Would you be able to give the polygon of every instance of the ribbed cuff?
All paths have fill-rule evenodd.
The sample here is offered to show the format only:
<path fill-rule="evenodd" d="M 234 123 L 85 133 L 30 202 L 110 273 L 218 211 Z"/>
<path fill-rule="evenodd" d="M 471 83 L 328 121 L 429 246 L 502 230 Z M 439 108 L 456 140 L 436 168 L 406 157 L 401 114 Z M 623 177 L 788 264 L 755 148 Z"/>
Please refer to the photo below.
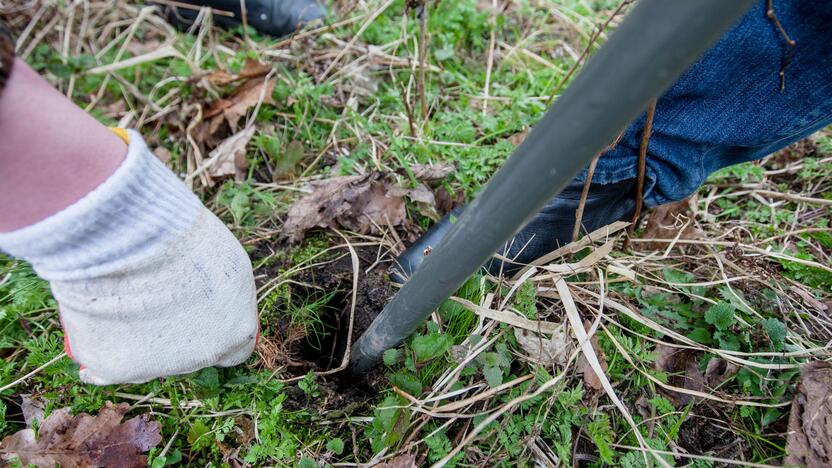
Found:
<path fill-rule="evenodd" d="M 127 156 L 121 166 L 104 182 L 71 206 L 35 224 L 7 233 L 0 233 L 0 249 L 31 263 L 38 274 L 46 280 L 68 280 L 90 278 L 121 269 L 127 264 L 139 262 L 187 231 L 194 222 L 202 205 L 198 198 L 162 163 L 150 151 L 139 133 L 130 130 Z"/>

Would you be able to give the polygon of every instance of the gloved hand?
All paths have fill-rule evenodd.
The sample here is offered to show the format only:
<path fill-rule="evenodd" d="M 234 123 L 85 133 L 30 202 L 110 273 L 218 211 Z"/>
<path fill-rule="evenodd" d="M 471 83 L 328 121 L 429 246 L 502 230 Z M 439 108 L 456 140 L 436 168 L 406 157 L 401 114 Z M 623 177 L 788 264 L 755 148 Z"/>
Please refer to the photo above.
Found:
<path fill-rule="evenodd" d="M 128 156 L 112 176 L 76 203 L 40 222 L 9 233 L 0 233 L 0 249 L 30 262 L 39 275 L 50 282 L 65 333 L 65 350 L 81 367 L 80 380 L 97 385 L 144 382 L 157 377 L 192 372 L 208 366 L 230 366 L 242 363 L 252 352 L 258 333 L 256 295 L 251 265 L 248 256 L 228 229 L 189 191 L 185 185 L 150 152 L 138 132 L 118 133 L 128 144 Z"/>

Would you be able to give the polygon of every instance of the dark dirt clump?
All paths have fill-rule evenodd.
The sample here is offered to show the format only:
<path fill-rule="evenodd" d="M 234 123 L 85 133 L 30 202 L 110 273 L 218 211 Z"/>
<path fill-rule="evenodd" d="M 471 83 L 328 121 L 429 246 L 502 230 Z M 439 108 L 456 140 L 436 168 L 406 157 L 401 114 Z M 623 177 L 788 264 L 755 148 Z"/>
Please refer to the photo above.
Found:
<path fill-rule="evenodd" d="M 303 375 L 310 371 L 323 371 L 339 367 L 348 344 L 348 333 L 353 291 L 353 270 L 351 256 L 345 251 L 331 261 L 321 260 L 319 265 L 302 271 L 292 279 L 290 298 L 291 304 L 276 303 L 275 308 L 286 308 L 326 300 L 319 310 L 323 331 L 312 334 L 300 327 L 291 327 L 287 316 L 276 316 L 268 324 L 273 336 L 261 336 L 261 340 L 277 348 L 273 354 L 277 358 L 268 367 L 287 366 L 288 375 Z M 287 399 L 284 403 L 288 409 L 306 409 L 326 414 L 327 419 L 355 411 L 377 395 L 377 390 L 386 379 L 380 369 L 361 376 L 351 376 L 346 372 L 316 378 L 312 391 L 294 384 L 286 389 Z M 353 342 L 366 330 L 394 293 L 386 274 L 387 261 L 378 262 L 378 248 L 360 247 L 355 249 L 359 259 L 359 270 L 352 337 Z"/>
<path fill-rule="evenodd" d="M 323 371 L 339 366 L 347 346 L 353 287 L 353 270 L 351 257 L 345 248 L 333 260 L 317 259 L 318 264 L 302 271 L 293 277 L 288 296 L 277 297 L 272 307 L 276 313 L 261 319 L 268 332 L 261 337 L 258 347 L 265 368 L 273 369 L 285 364 L 291 374 L 302 375 L 309 371 Z M 389 260 L 381 256 L 377 247 L 360 247 L 355 249 L 359 259 L 359 270 L 352 337 L 353 342 L 366 330 L 394 293 L 387 276 L 386 270 Z M 276 249 L 279 253 L 276 260 L 259 268 L 256 273 L 260 277 L 257 286 L 262 287 L 264 283 L 278 274 L 285 265 L 285 261 L 279 251 L 286 247 L 259 244 L 249 253 L 254 262 L 259 258 L 273 257 Z M 305 323 L 292 323 L 286 311 L 293 307 L 301 308 L 316 303 L 319 324 L 314 331 Z"/>
<path fill-rule="evenodd" d="M 708 455 L 721 458 L 736 459 L 741 455 L 743 439 L 731 431 L 715 421 L 725 421 L 715 410 L 700 405 L 697 409 L 697 414 L 690 414 L 682 424 L 679 431 L 679 445 L 690 453 L 700 455 Z"/>
<path fill-rule="evenodd" d="M 290 410 L 306 409 L 314 413 L 322 414 L 325 419 L 335 419 L 356 412 L 364 407 L 378 395 L 378 391 L 387 380 L 380 369 L 375 369 L 361 376 L 352 376 L 347 373 L 326 376 L 316 379 L 314 391 L 307 393 L 297 385 L 286 388 L 285 393 L 287 397 L 283 405 Z"/>
<path fill-rule="evenodd" d="M 297 291 L 298 295 L 309 294 L 320 294 L 321 290 L 334 295 L 327 305 L 331 316 L 325 318 L 336 326 L 322 341 L 329 341 L 330 345 L 325 347 L 329 351 L 329 356 L 325 356 L 317 349 L 313 349 L 313 354 L 319 354 L 318 365 L 328 369 L 338 365 L 346 349 L 348 328 L 351 308 L 353 281 L 353 269 L 350 255 L 345 255 L 334 261 L 302 272 L 298 277 L 299 282 L 309 284 L 321 289 L 317 291 Z M 384 263 L 376 264 L 377 253 L 376 249 L 365 247 L 356 249 L 359 260 L 359 275 L 356 293 L 355 309 L 352 338 L 353 342 L 365 331 L 391 298 L 394 292 L 387 278 Z M 320 358 L 325 358 L 328 362 L 322 362 Z M 335 358 L 328 363 L 330 356 Z M 375 263 L 375 267 L 367 271 Z"/>

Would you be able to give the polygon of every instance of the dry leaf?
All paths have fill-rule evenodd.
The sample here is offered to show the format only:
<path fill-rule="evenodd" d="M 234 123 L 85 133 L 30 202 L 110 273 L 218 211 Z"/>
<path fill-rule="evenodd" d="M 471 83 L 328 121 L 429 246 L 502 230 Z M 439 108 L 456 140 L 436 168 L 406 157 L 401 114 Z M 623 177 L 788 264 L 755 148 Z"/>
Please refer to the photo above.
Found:
<path fill-rule="evenodd" d="M 219 86 L 223 86 L 238 80 L 253 78 L 264 76 L 271 70 L 271 67 L 254 59 L 248 58 L 245 62 L 243 67 L 238 74 L 231 74 L 223 70 L 219 70 L 212 73 L 206 78 L 212 85 Z"/>
<path fill-rule="evenodd" d="M 264 104 L 273 104 L 272 92 L 275 85 L 275 79 L 265 80 L 261 78 L 251 78 L 238 87 L 229 97 L 215 101 L 205 113 L 202 118 L 209 122 L 208 133 L 214 135 L 221 128 L 223 121 L 227 123 L 232 132 L 236 132 L 239 121 L 249 110 L 257 105 L 262 95 Z"/>
<path fill-rule="evenodd" d="M 375 468 L 418 468 L 415 455 L 406 454 L 404 455 L 400 455 L 384 463 L 379 464 L 375 465 Z"/>
<path fill-rule="evenodd" d="M 414 164 L 409 166 L 409 169 L 417 180 L 428 181 L 434 181 L 443 179 L 455 171 L 455 167 L 452 163 L 442 162 L 431 164 Z"/>
<path fill-rule="evenodd" d="M 640 237 L 647 239 L 675 239 L 678 235 L 680 239 L 688 240 L 700 238 L 703 234 L 695 228 L 690 217 L 691 211 L 691 205 L 697 204 L 697 196 L 693 195 L 685 200 L 658 206 L 651 211 L 647 220 L 647 225 Z M 664 242 L 649 242 L 642 244 L 645 250 L 664 250 L 669 243 Z M 682 230 L 681 235 L 678 233 Z"/>
<path fill-rule="evenodd" d="M 436 200 L 433 192 L 428 187 L 421 183 L 418 183 L 415 188 L 409 189 L 401 187 L 392 187 L 388 193 L 389 196 L 404 196 L 408 198 L 417 205 L 421 214 L 438 222 L 440 217 L 436 211 Z"/>
<path fill-rule="evenodd" d="M 107 402 L 95 417 L 84 413 L 72 417 L 69 408 L 57 409 L 42 423 L 36 441 L 34 430 L 25 429 L 5 438 L 0 445 L 0 455 L 5 460 L 11 460 L 15 454 L 24 465 L 33 464 L 42 467 L 64 466 L 79 467 L 117 466 L 124 467 L 144 467 L 147 463 L 147 456 L 142 454 L 161 442 L 160 423 L 150 420 L 147 414 L 137 416 L 125 422 L 121 422 L 130 405 L 125 403 L 117 405 Z"/>
<path fill-rule="evenodd" d="M 832 466 L 832 363 L 820 361 L 809 363 L 803 366 L 801 378 L 791 408 L 785 452 L 788 454 L 784 460 L 785 465 L 802 466 L 816 468 Z"/>
<path fill-rule="evenodd" d="M 166 163 L 171 159 L 172 155 L 170 151 L 166 148 L 162 146 L 157 146 L 153 151 L 154 154 L 161 162 Z"/>
<path fill-rule="evenodd" d="M 315 227 L 341 227 L 362 233 L 378 233 L 378 227 L 398 226 L 405 220 L 406 216 L 403 196 L 398 195 L 392 183 L 380 173 L 375 172 L 362 176 L 343 176 L 311 182 L 313 192 L 296 201 L 290 208 L 282 229 L 282 236 L 296 242 L 302 240 L 306 231 Z"/>
<path fill-rule="evenodd" d="M 418 184 L 416 187 L 407 191 L 407 195 L 410 200 L 417 203 L 421 203 L 426 205 L 432 208 L 435 206 L 435 198 L 433 192 L 429 189 L 423 184 Z"/>
<path fill-rule="evenodd" d="M 246 158 L 246 147 L 254 135 L 255 127 L 251 126 L 231 136 L 218 145 L 209 155 L 210 165 L 207 170 L 212 177 L 219 177 L 233 175 L 239 181 L 245 178 L 248 162 Z"/>
<path fill-rule="evenodd" d="M 695 391 L 702 391 L 704 387 L 704 378 L 699 369 L 696 357 L 697 351 L 656 344 L 656 351 L 657 355 L 654 365 L 655 369 L 668 374 L 668 384 L 677 387 Z M 677 406 L 682 406 L 688 404 L 692 398 L 690 394 L 660 389 Z"/>
<path fill-rule="evenodd" d="M 163 45 L 160 40 L 144 38 L 142 41 L 132 41 L 125 45 L 125 50 L 131 53 L 135 56 L 140 56 L 158 50 L 163 47 Z"/>
<path fill-rule="evenodd" d="M 578 371 L 583 373 L 584 385 L 597 391 L 602 389 L 602 385 L 600 380 L 583 354 L 581 354 L 578 359 L 576 364 Z M 605 357 L 596 337 L 598 336 L 594 335 L 590 338 L 590 342 L 597 357 L 602 370 L 606 371 L 608 367 Z M 591 329 L 591 323 L 588 321 L 584 321 L 584 327 L 587 332 Z"/>
<path fill-rule="evenodd" d="M 36 421 L 38 427 L 42 426 L 45 413 L 45 409 L 47 404 L 46 400 L 42 397 L 29 394 L 21 394 L 21 410 L 27 428 L 32 428 Z"/>
<path fill-rule="evenodd" d="M 239 445 L 246 447 L 250 446 L 251 442 L 255 440 L 256 436 L 255 431 L 255 426 L 253 422 L 249 417 L 240 415 L 235 420 L 236 426 L 234 429 L 236 433 L 236 439 Z"/>
<path fill-rule="evenodd" d="M 554 365 L 561 367 L 565 365 L 569 355 L 574 348 L 571 336 L 567 331 L 565 326 L 561 326 L 550 338 L 538 335 L 527 330 L 518 328 L 514 329 L 515 338 L 520 346 L 526 353 L 527 357 L 536 363 L 549 366 Z"/>
<path fill-rule="evenodd" d="M 830 306 L 814 298 L 811 293 L 810 293 L 803 288 L 798 285 L 794 285 L 789 288 L 790 291 L 795 293 L 800 296 L 803 300 L 805 305 L 809 306 L 813 308 L 819 312 L 825 314 L 829 309 L 830 311 Z"/>
<path fill-rule="evenodd" d="M 525 139 L 528 135 L 531 129 L 527 129 L 514 134 L 508 137 L 508 141 L 515 146 L 519 146 Z"/>
<path fill-rule="evenodd" d="M 739 367 L 734 363 L 721 358 L 712 358 L 708 362 L 704 377 L 704 380 L 708 387 L 712 388 L 716 388 L 725 381 L 734 376 L 739 371 Z"/>
<path fill-rule="evenodd" d="M 462 206 L 464 203 L 464 192 L 460 191 L 452 195 L 442 185 L 435 191 L 436 205 L 440 213 L 446 214 L 455 208 Z"/>
<path fill-rule="evenodd" d="M 360 96 L 375 96 L 378 94 L 379 80 L 376 70 L 374 70 L 365 63 L 360 65 L 355 61 L 341 69 L 341 73 L 350 84 L 351 91 Z"/>

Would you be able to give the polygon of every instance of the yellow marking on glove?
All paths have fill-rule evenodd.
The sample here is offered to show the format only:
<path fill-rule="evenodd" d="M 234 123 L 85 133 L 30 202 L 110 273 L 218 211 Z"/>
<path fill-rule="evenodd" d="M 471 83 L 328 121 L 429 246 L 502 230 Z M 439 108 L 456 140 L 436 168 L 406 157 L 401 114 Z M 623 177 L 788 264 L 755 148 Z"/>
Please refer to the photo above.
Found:
<path fill-rule="evenodd" d="M 109 130 L 111 131 L 123 141 L 124 143 L 129 145 L 130 141 L 129 140 L 129 134 L 126 129 L 113 127 L 110 127 Z"/>

